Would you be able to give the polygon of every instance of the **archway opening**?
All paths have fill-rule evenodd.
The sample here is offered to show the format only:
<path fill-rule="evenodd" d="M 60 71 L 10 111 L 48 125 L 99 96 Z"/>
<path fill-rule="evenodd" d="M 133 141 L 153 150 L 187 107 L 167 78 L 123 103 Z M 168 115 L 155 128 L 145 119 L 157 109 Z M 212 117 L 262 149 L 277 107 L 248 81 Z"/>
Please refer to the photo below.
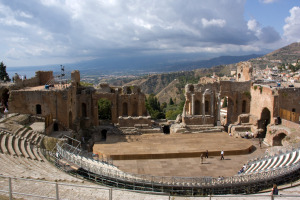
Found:
<path fill-rule="evenodd" d="M 58 123 L 54 123 L 53 128 L 54 131 L 58 131 L 59 130 Z"/>
<path fill-rule="evenodd" d="M 209 101 L 210 100 L 205 100 L 205 115 L 209 115 L 209 105 L 210 107 L 209 103 L 210 104 Z"/>
<path fill-rule="evenodd" d="M 122 106 L 122 116 L 128 116 L 128 105 L 125 101 Z"/>
<path fill-rule="evenodd" d="M 99 99 L 97 103 L 98 103 L 98 119 L 101 120 L 111 120 L 112 118 L 112 114 L 111 109 L 112 105 L 111 101 L 107 100 L 109 99 L 102 98 L 100 99 Z"/>
<path fill-rule="evenodd" d="M 282 142 L 283 140 L 286 136 L 286 134 L 284 133 L 279 133 L 278 135 L 273 138 L 273 146 L 283 146 Z"/>
<path fill-rule="evenodd" d="M 247 103 L 246 100 L 243 100 L 242 103 L 242 113 L 246 113 L 246 107 Z"/>
<path fill-rule="evenodd" d="M 200 115 L 201 111 L 199 110 L 201 109 L 200 102 L 201 101 L 197 100 L 195 101 L 194 114 L 196 115 Z"/>
<path fill-rule="evenodd" d="M 42 114 L 42 109 L 40 104 L 37 104 L 36 107 L 36 114 Z"/>
<path fill-rule="evenodd" d="M 69 115 L 69 128 L 72 129 L 72 112 L 70 110 Z"/>
<path fill-rule="evenodd" d="M 133 102 L 134 107 L 133 105 L 132 109 L 132 116 L 138 116 L 138 102 L 134 101 L 136 102 Z"/>
<path fill-rule="evenodd" d="M 268 108 L 264 108 L 261 114 L 261 118 L 258 122 L 258 128 L 263 130 L 259 135 L 260 138 L 265 138 L 267 130 L 267 127 L 270 122 L 270 116 L 271 116 L 270 112 Z"/>
<path fill-rule="evenodd" d="M 82 117 L 85 117 L 83 118 L 87 117 L 87 110 L 85 102 L 84 104 L 83 102 L 81 107 L 82 107 L 81 111 L 82 109 Z"/>
<path fill-rule="evenodd" d="M 106 141 L 107 137 L 107 130 L 105 129 L 104 128 L 101 132 L 101 139 L 102 141 Z"/>

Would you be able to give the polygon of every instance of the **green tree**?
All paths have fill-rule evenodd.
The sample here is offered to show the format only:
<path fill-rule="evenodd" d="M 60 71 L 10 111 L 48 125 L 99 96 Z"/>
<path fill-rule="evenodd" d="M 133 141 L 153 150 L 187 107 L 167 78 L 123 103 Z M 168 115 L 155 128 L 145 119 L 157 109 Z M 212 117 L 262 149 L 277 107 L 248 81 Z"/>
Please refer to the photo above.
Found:
<path fill-rule="evenodd" d="M 111 120 L 111 102 L 109 100 L 105 99 L 100 99 L 98 102 L 98 119 L 105 120 Z"/>
<path fill-rule="evenodd" d="M 154 94 L 150 94 L 148 98 L 146 100 L 146 107 L 148 111 L 151 116 L 151 118 L 156 119 L 161 119 L 165 118 L 165 114 L 163 113 L 161 108 L 160 103 L 157 98 Z"/>
<path fill-rule="evenodd" d="M 10 79 L 7 72 L 6 71 L 6 66 L 2 61 L 0 64 L 0 80 L 5 81 L 10 81 Z"/>

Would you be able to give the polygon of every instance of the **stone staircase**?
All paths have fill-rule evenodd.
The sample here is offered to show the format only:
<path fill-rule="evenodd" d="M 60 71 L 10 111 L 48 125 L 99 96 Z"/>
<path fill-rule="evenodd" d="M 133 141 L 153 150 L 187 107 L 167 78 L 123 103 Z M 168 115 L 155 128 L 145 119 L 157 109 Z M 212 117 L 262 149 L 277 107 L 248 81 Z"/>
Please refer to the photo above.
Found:
<path fill-rule="evenodd" d="M 188 125 L 184 126 L 184 127 L 179 124 L 175 124 L 171 126 L 172 131 L 173 129 L 172 133 L 178 133 L 182 134 L 187 133 L 202 133 L 217 132 L 221 132 L 225 129 L 224 128 L 223 126 L 214 126 L 213 124 L 199 125 Z"/>
<path fill-rule="evenodd" d="M 163 133 L 161 129 L 162 128 L 156 127 L 152 127 L 147 124 L 137 124 L 133 127 L 119 127 L 119 130 L 125 135 L 137 135 L 148 134 L 159 133 Z"/>
<path fill-rule="evenodd" d="M 1 153 L 10 155 L 14 157 L 22 157 L 43 162 L 45 161 L 43 156 L 41 152 L 40 145 L 44 136 L 40 134 L 32 132 L 33 131 L 28 131 L 28 129 L 24 129 L 21 131 L 19 131 L 17 135 L 11 133 L 4 130 L 0 130 L 0 145 Z M 27 135 L 29 137 L 24 137 Z"/>

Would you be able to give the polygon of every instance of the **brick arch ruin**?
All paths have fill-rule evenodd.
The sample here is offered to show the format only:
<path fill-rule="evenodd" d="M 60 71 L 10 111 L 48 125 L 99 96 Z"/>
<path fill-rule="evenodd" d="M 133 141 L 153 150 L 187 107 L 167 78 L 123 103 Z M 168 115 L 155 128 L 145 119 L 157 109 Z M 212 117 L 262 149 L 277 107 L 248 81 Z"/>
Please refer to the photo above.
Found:
<path fill-rule="evenodd" d="M 220 120 L 220 109 L 221 107 L 220 102 L 223 97 L 228 97 L 228 104 L 227 117 L 228 123 L 232 123 L 237 121 L 239 115 L 243 113 L 250 113 L 250 81 L 246 82 L 241 82 L 221 81 L 219 82 L 210 83 L 204 84 L 190 84 L 186 85 L 185 89 L 186 93 L 185 94 L 186 100 L 185 105 L 183 111 L 183 115 L 182 120 L 185 124 L 190 125 L 197 125 L 210 124 L 217 125 Z"/>

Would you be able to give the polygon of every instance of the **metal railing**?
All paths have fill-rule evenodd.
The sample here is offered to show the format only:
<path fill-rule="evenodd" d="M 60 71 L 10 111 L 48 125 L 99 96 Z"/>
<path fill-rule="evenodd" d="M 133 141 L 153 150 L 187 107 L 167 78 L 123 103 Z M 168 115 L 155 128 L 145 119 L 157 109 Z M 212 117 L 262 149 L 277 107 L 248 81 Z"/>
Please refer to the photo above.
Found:
<path fill-rule="evenodd" d="M 158 176 L 134 174 L 124 172 L 112 165 L 84 157 L 78 154 L 74 150 L 70 151 L 66 150 L 67 145 L 61 146 L 57 143 L 57 151 L 62 158 L 80 167 L 84 171 L 78 172 L 88 178 L 93 179 L 104 184 L 117 187 L 122 187 L 135 190 L 140 190 L 164 192 L 170 192 L 175 194 L 192 196 L 196 195 L 215 194 L 251 193 L 257 192 L 263 189 L 270 188 L 274 182 L 280 184 L 296 180 L 300 177 L 300 162 L 293 164 L 295 165 L 281 167 L 280 169 L 275 169 L 263 172 L 246 175 L 238 175 L 230 177 L 226 177 L 221 179 L 209 177 L 201 177 L 197 178 L 191 177 L 174 177 Z"/>
<path fill-rule="evenodd" d="M 4 179 L 0 187 L 0 193 L 6 194 L 9 198 L 9 200 L 13 200 L 13 198 L 22 198 L 26 197 L 26 199 L 53 199 L 57 200 L 62 199 L 93 199 L 101 197 L 101 199 L 113 200 L 115 195 L 117 200 L 121 195 L 123 199 L 143 199 L 147 196 L 151 195 L 153 199 L 156 195 L 160 195 L 160 197 L 156 199 L 169 200 L 175 200 L 178 198 L 170 193 L 146 192 L 133 193 L 132 191 L 125 190 L 123 189 L 91 186 L 71 184 L 56 182 L 45 181 L 32 179 L 19 178 L 7 176 L 0 175 L 0 179 Z M 259 198 L 260 200 L 279 199 L 293 199 L 300 198 L 300 195 L 278 195 L 274 196 L 270 194 L 240 195 L 214 195 L 210 194 L 203 197 L 196 197 L 191 199 L 211 200 L 226 199 L 230 200 L 235 199 L 239 200 L 244 199 L 248 199 Z M 36 193 L 32 192 L 28 187 L 33 187 L 38 184 L 39 189 L 46 188 L 47 192 L 43 191 L 43 195 Z M 30 182 L 30 184 L 26 184 L 27 187 L 23 188 L 25 187 L 21 184 L 26 182 Z M 21 189 L 26 190 L 26 193 L 22 192 Z M 72 192 L 67 192 L 69 187 Z M 46 187 L 41 187 L 44 183 Z M 78 192 L 75 196 L 74 191 Z M 17 183 L 13 183 L 14 180 Z"/>

